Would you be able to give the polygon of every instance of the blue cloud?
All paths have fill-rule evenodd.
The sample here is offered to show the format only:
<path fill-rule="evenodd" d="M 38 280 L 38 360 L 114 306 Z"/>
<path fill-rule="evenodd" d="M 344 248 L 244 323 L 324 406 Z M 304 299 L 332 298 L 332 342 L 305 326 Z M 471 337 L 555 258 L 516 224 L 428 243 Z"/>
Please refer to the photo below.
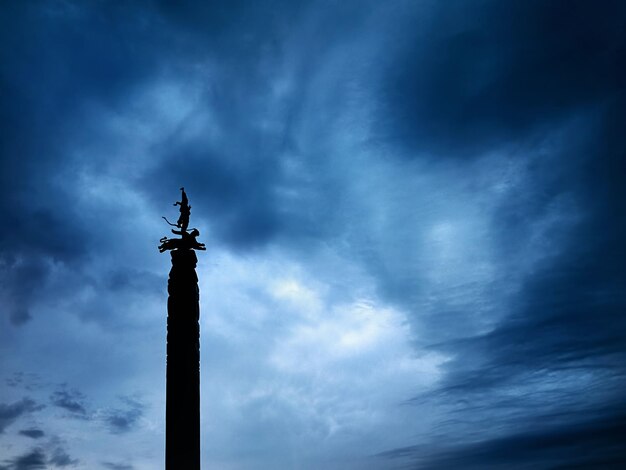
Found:
<path fill-rule="evenodd" d="M 6 428 L 22 416 L 26 414 L 41 410 L 44 406 L 39 404 L 30 398 L 25 398 L 10 404 L 0 404 L 0 434 L 4 432 Z"/>
<path fill-rule="evenodd" d="M 613 0 L 590 6 L 587 2 L 396 2 L 203 2 L 115 5 L 54 2 L 3 2 L 0 23 L 0 206 L 6 226 L 0 237 L 1 355 L 6 370 L 33 370 L 48 377 L 46 383 L 70 382 L 82 390 L 38 384 L 32 396 L 0 405 L 0 433 L 48 400 L 77 418 L 70 424 L 94 436 L 87 454 L 98 457 L 87 465 L 129 469 L 133 454 L 111 463 L 106 456 L 122 434 L 146 455 L 159 453 L 163 387 L 165 287 L 169 261 L 156 253 L 157 240 L 170 229 L 160 222 L 183 184 L 189 192 L 194 223 L 209 248 L 201 263 L 204 378 L 210 386 L 211 411 L 220 415 L 220 429 L 205 423 L 202 431 L 224 445 L 207 445 L 203 459 L 214 466 L 247 465 L 243 450 L 253 449 L 257 468 L 293 465 L 352 468 L 408 462 L 425 468 L 547 466 L 619 465 L 624 457 L 613 435 L 622 431 L 625 346 L 623 241 L 626 237 L 624 174 L 624 3 Z M 64 451 L 41 446 L 5 464 L 13 469 L 76 462 Z M 153 394 L 121 405 L 110 398 L 138 390 Z M 51 435 L 58 416 L 43 412 L 41 428 Z M 38 437 L 39 422 L 25 425 L 21 436 Z M 16 394 L 23 381 L 17 375 L 6 384 Z M 269 422 L 272 428 L 260 445 L 256 435 Z M 399 384 L 402 395 L 384 389 L 390 381 Z M 145 436 L 130 432 L 145 420 Z M 86 395 L 102 406 L 88 408 Z"/>

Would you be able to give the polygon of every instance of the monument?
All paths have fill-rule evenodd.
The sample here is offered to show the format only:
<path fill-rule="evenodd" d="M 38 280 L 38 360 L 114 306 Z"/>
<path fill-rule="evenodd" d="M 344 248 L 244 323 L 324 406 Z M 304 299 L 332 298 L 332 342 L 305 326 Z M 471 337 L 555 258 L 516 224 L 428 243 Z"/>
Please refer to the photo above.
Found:
<path fill-rule="evenodd" d="M 161 238 L 159 252 L 170 251 L 172 263 L 168 281 L 167 328 L 166 397 L 166 435 L 165 466 L 166 470 L 200 470 L 200 392 L 199 291 L 196 270 L 197 258 L 194 250 L 205 250 L 205 245 L 196 241 L 200 233 L 196 228 L 189 229 L 190 206 L 184 188 L 180 188 L 182 192 L 181 200 L 173 205 L 180 206 L 180 217 L 175 225 L 163 217 L 168 224 L 177 228 L 170 231 L 181 238 Z"/>

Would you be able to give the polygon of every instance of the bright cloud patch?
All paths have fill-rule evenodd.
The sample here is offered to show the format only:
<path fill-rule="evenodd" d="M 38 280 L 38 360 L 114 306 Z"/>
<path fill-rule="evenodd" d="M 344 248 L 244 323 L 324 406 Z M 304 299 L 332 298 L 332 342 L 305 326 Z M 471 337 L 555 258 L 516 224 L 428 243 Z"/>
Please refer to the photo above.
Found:
<path fill-rule="evenodd" d="M 224 439 L 219 424 L 221 417 L 228 420 L 234 436 L 256 432 L 256 426 L 263 425 L 267 428 L 259 436 L 260 444 L 252 446 L 247 451 L 268 457 L 279 446 L 288 445 L 296 461 L 309 461 L 316 453 L 310 447 L 326 449 L 347 458 L 362 454 L 361 443 L 366 440 L 374 445 L 366 455 L 372 456 L 392 445 L 401 445 L 407 435 L 401 431 L 408 425 L 414 430 L 422 427 L 414 415 L 416 410 L 403 404 L 418 391 L 427 389 L 439 379 L 443 356 L 414 349 L 413 333 L 405 314 L 376 300 L 370 280 L 355 269 L 345 275 L 350 288 L 339 293 L 323 272 L 307 272 L 297 263 L 279 255 L 265 259 L 263 263 L 253 257 L 248 260 L 213 254 L 218 270 L 212 269 L 203 276 L 206 289 L 202 290 L 203 356 L 202 374 L 204 403 L 203 416 L 207 416 L 209 450 L 214 459 L 219 453 L 212 441 Z M 230 300 L 219 296 L 220 291 L 237 292 L 232 283 L 248 287 Z M 378 432 L 381 426 L 396 431 L 381 438 Z M 361 297 L 369 288 L 371 297 Z"/>

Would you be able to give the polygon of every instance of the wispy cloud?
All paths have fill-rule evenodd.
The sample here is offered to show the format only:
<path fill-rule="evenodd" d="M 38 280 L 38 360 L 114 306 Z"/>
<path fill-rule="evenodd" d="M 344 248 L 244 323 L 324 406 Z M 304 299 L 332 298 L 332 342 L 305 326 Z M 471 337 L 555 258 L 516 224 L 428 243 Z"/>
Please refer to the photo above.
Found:
<path fill-rule="evenodd" d="M 135 429 L 143 415 L 146 407 L 146 405 L 134 397 L 124 396 L 119 399 L 125 404 L 125 408 L 116 408 L 107 410 L 103 412 L 103 418 L 110 432 L 116 434 L 125 433 Z"/>
<path fill-rule="evenodd" d="M 101 464 L 106 468 L 112 470 L 133 470 L 134 467 L 132 465 L 123 463 L 118 463 L 108 462 L 106 461 Z"/>
<path fill-rule="evenodd" d="M 16 421 L 22 416 L 26 414 L 41 410 L 45 406 L 39 404 L 33 400 L 27 397 L 10 404 L 0 403 L 0 434 L 4 432 L 6 428 Z"/>
<path fill-rule="evenodd" d="M 45 436 L 45 432 L 43 430 L 39 429 L 25 429 L 19 431 L 19 434 L 34 439 L 39 439 Z"/>
<path fill-rule="evenodd" d="M 52 449 L 49 459 L 50 464 L 61 468 L 70 466 L 74 466 L 79 463 L 79 459 L 72 458 L 64 448 L 60 446 L 57 446 Z"/>
<path fill-rule="evenodd" d="M 50 395 L 50 402 L 55 406 L 70 412 L 72 416 L 80 417 L 83 418 L 87 416 L 87 411 L 85 407 L 85 395 L 76 389 L 68 389 L 66 385 L 62 385 Z"/>
<path fill-rule="evenodd" d="M 7 470 L 32 470 L 45 469 L 47 464 L 46 456 L 43 450 L 39 448 L 34 449 L 13 459 L 5 460 Z"/>
<path fill-rule="evenodd" d="M 72 467 L 78 464 L 79 460 L 71 457 L 61 445 L 48 444 L 49 449 L 42 447 L 36 447 L 19 456 L 12 459 L 4 460 L 5 465 L 0 467 L 4 470 L 33 470 L 53 468 L 61 468 Z"/>

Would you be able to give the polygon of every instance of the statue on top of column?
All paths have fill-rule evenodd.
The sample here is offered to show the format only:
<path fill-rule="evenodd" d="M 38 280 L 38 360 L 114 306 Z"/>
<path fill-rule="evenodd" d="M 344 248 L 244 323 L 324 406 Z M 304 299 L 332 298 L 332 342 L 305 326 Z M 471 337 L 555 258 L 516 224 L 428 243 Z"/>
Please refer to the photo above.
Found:
<path fill-rule="evenodd" d="M 180 206 L 180 215 L 176 224 L 169 222 L 166 217 L 162 218 L 170 225 L 179 229 L 170 231 L 176 235 L 180 235 L 182 238 L 170 238 L 164 237 L 160 239 L 161 244 L 158 248 L 161 253 L 168 250 L 187 250 L 191 249 L 202 250 L 206 250 L 205 244 L 199 243 L 196 239 L 200 233 L 196 228 L 188 229 L 191 206 L 189 205 L 187 196 L 183 187 L 181 187 L 182 194 L 181 201 L 174 202 L 174 206 Z"/>

